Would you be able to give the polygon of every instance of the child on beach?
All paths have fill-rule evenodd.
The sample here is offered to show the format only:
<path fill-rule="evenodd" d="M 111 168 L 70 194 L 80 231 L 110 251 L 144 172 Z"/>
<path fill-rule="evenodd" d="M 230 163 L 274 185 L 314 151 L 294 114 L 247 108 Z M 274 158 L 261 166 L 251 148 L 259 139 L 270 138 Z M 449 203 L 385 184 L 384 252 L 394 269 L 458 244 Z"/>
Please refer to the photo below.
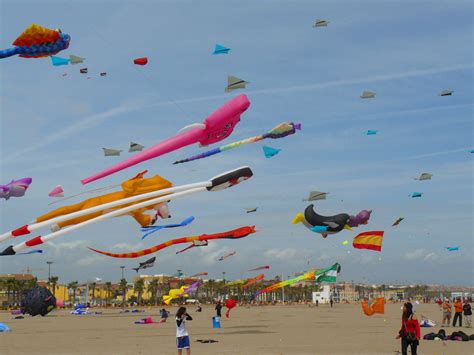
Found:
<path fill-rule="evenodd" d="M 442 325 L 440 326 L 444 327 L 445 323 L 445 321 L 448 328 L 450 325 L 452 309 L 452 306 L 448 298 L 447 297 L 442 305 L 443 314 Z"/>
<path fill-rule="evenodd" d="M 176 322 L 177 326 L 176 331 L 176 344 L 177 342 L 178 355 L 182 355 L 182 350 L 186 348 L 187 355 L 191 355 L 190 348 L 190 344 L 189 335 L 186 329 L 185 322 L 187 320 L 192 320 L 192 317 L 186 313 L 186 307 L 180 307 L 176 315 Z"/>
<path fill-rule="evenodd" d="M 169 312 L 165 309 L 164 308 L 160 310 L 160 314 L 161 320 L 160 318 L 160 323 L 165 323 L 169 315 Z"/>

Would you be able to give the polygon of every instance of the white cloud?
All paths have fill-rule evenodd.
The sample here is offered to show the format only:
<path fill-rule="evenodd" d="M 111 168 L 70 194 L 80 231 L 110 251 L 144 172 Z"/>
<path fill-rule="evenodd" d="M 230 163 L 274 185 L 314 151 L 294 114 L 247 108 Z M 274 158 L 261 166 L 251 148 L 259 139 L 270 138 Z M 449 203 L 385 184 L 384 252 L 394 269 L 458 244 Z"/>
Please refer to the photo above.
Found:
<path fill-rule="evenodd" d="M 276 249 L 270 249 L 268 250 L 264 253 L 264 257 L 271 259 L 285 260 L 293 258 L 298 254 L 297 250 L 292 248 L 278 249 L 274 248 Z"/>
<path fill-rule="evenodd" d="M 77 266 L 87 267 L 103 263 L 105 257 L 96 255 L 92 255 L 90 256 L 84 257 L 79 259 L 76 263 Z"/>

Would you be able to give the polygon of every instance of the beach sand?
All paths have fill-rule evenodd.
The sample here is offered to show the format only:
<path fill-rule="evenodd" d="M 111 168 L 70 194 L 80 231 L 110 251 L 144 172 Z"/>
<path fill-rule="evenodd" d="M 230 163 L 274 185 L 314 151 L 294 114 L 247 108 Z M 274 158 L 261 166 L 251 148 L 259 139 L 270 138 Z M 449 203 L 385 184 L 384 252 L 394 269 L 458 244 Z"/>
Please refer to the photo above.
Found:
<path fill-rule="evenodd" d="M 191 339 L 192 354 L 396 354 L 400 349 L 400 341 L 395 339 L 401 323 L 401 304 L 386 304 L 385 315 L 364 316 L 359 305 L 346 305 L 336 304 L 332 309 L 327 305 L 312 307 L 305 305 L 283 306 L 236 307 L 231 311 L 230 318 L 221 318 L 222 329 L 212 329 L 213 306 L 204 306 L 201 313 L 195 312 L 195 306 L 188 306 L 188 313 L 195 319 L 186 323 Z M 13 331 L 0 334 L 0 351 L 2 355 L 15 354 L 176 354 L 174 314 L 178 307 L 166 307 L 172 314 L 166 324 L 134 325 L 135 321 L 149 315 L 158 320 L 158 308 L 148 309 L 143 313 L 119 313 L 121 309 L 103 309 L 103 315 L 74 316 L 65 310 L 54 311 L 45 317 L 39 316 L 16 320 L 7 312 L 0 313 L 0 322 L 6 323 Z M 449 341 L 445 342 L 421 341 L 418 353 L 434 355 L 474 354 L 474 341 L 466 342 Z M 416 313 L 439 322 L 441 314 L 437 305 L 431 304 L 416 305 Z M 197 343 L 196 339 L 215 339 L 218 343 L 205 344 Z M 422 328 L 422 335 L 440 329 L 436 328 Z M 473 329 L 461 328 L 468 335 L 474 333 Z M 448 335 L 454 330 L 447 327 Z"/>

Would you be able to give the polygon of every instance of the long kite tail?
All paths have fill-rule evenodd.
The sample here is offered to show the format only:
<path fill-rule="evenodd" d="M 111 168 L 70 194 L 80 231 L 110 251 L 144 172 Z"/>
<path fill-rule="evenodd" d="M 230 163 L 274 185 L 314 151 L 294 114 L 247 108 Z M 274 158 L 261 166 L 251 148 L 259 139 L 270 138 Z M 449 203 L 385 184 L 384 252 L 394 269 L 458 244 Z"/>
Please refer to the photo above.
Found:
<path fill-rule="evenodd" d="M 176 254 L 178 254 L 188 250 L 192 248 L 196 247 L 196 245 L 192 244 L 190 245 L 185 248 L 181 250 L 176 252 Z"/>
<path fill-rule="evenodd" d="M 191 243 L 196 240 L 203 241 L 203 240 L 226 239 L 237 239 L 245 237 L 251 234 L 256 232 L 255 226 L 247 226 L 239 228 L 229 231 L 220 233 L 210 234 L 209 235 L 205 234 L 195 236 L 185 237 L 170 240 L 164 243 L 159 244 L 150 248 L 144 249 L 139 251 L 126 253 L 113 253 L 101 251 L 93 248 L 88 247 L 91 250 L 100 254 L 106 255 L 111 257 L 120 258 L 135 258 L 151 254 L 168 247 L 172 245 L 186 243 Z"/>
<path fill-rule="evenodd" d="M 19 54 L 19 52 L 18 47 L 11 47 L 13 48 L 9 48 L 2 50 L 0 50 L 0 59 L 1 59 L 13 56 Z"/>

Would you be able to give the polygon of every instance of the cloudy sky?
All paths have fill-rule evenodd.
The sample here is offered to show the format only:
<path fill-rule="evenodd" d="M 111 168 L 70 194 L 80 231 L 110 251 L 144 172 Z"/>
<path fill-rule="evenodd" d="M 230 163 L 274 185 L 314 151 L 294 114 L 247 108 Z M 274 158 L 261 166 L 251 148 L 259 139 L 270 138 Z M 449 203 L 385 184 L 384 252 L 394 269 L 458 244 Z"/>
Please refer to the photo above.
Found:
<path fill-rule="evenodd" d="M 258 233 L 237 241 L 217 241 L 176 256 L 179 246 L 160 251 L 153 273 L 174 273 L 178 268 L 189 274 L 206 271 L 216 278 L 226 272 L 226 278 L 248 277 L 247 269 L 266 264 L 273 266 L 266 276 L 287 275 L 338 262 L 342 265 L 341 279 L 363 282 L 473 284 L 473 155 L 467 151 L 473 148 L 473 26 L 471 1 L 225 1 L 22 1 L 1 0 L 0 43 L 4 49 L 31 23 L 61 29 L 72 37 L 69 49 L 60 54 L 86 56 L 90 79 L 78 73 L 81 66 L 53 67 L 48 59 L 24 59 L 15 57 L 1 60 L 0 182 L 27 176 L 34 178 L 26 197 L 0 201 L 0 224 L 2 232 L 22 225 L 52 208 L 47 192 L 60 183 L 68 195 L 119 183 L 144 169 L 160 174 L 177 185 L 206 180 L 221 172 L 244 165 L 253 168 L 253 179 L 229 190 L 197 195 L 171 203 L 173 222 L 194 215 L 197 220 L 188 227 L 158 232 L 143 242 L 137 224 L 126 215 L 64 236 L 43 247 L 44 255 L 0 257 L 1 273 L 20 273 L 28 267 L 41 278 L 48 276 L 46 261 L 54 261 L 52 269 L 62 282 L 100 278 L 116 282 L 120 277 L 120 265 L 135 267 L 139 260 L 114 259 L 91 253 L 86 246 L 109 251 L 132 251 L 184 235 L 219 232 L 246 225 L 257 225 Z M 78 180 L 130 156 L 126 151 L 130 140 L 149 146 L 175 134 L 183 126 L 198 122 L 238 93 L 224 93 L 227 75 L 234 75 L 251 82 L 245 91 L 252 104 L 227 142 L 263 133 L 283 121 L 301 122 L 303 130 L 292 137 L 265 143 L 283 151 L 272 159 L 264 159 L 261 142 L 202 160 L 173 167 L 172 162 L 201 151 L 197 146 L 188 147 L 83 187 Z M 317 202 L 317 212 L 326 215 L 372 209 L 372 218 L 367 226 L 325 238 L 291 222 L 292 217 L 306 206 L 302 200 L 311 189 L 330 192 L 327 200 Z M 354 249 L 340 243 L 368 230 L 385 230 L 382 253 Z M 229 55 L 211 56 L 216 42 L 232 48 Z M 121 157 L 103 157 L 101 147 L 124 149 Z M 316 17 L 331 21 L 327 28 L 311 28 Z M 133 66 L 132 58 L 148 56 L 148 66 Z M 377 92 L 376 99 L 360 100 L 363 89 Z M 414 181 L 422 171 L 434 174 L 432 181 Z M 233 250 L 238 254 L 220 263 L 218 257 Z M 453 97 L 437 96 L 443 89 L 454 89 Z M 406 217 L 398 227 L 390 227 L 397 217 Z M 424 193 L 422 198 L 413 199 L 408 196 L 415 191 Z M 258 213 L 245 214 L 246 207 L 258 207 Z M 459 252 L 447 252 L 446 246 L 460 246 Z M 374 136 L 363 135 L 369 129 L 380 132 Z"/>

